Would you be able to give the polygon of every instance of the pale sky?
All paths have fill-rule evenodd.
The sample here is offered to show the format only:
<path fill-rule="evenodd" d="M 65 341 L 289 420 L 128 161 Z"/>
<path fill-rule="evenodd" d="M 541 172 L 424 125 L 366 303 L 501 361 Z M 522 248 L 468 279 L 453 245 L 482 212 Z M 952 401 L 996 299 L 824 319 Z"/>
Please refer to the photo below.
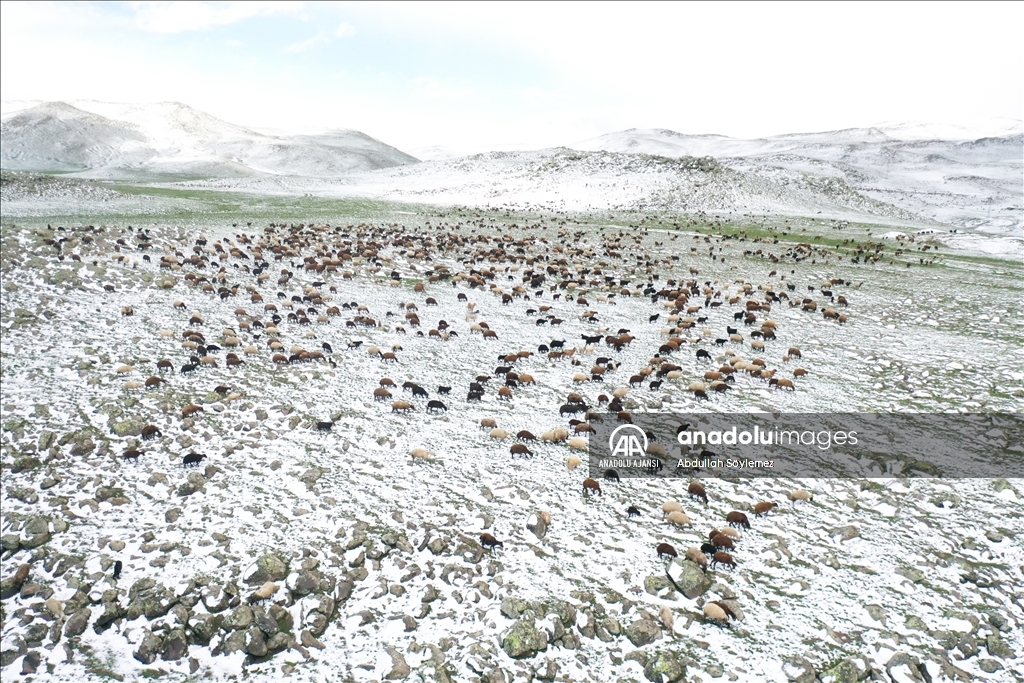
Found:
<path fill-rule="evenodd" d="M 407 151 L 435 145 L 467 151 L 503 147 L 536 148 L 570 143 L 625 128 L 666 128 L 685 133 L 713 133 L 743 137 L 864 127 L 885 122 L 969 123 L 1000 117 L 1024 119 L 1024 63 L 1019 50 L 1024 3 L 879 3 L 566 4 L 179 2 L 80 3 L 0 3 L 0 97 L 5 100 L 179 101 L 239 125 L 295 131 L 352 127 Z"/>

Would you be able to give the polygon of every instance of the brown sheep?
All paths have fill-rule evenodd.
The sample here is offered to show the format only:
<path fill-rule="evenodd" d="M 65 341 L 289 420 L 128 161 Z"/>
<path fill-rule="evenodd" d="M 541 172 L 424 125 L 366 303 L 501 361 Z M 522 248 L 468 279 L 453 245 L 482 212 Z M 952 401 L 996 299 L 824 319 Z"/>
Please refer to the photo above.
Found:
<path fill-rule="evenodd" d="M 384 401 L 389 399 L 393 396 L 388 390 L 382 387 L 379 387 L 373 391 L 374 401 Z"/>
<path fill-rule="evenodd" d="M 406 413 L 414 411 L 414 406 L 410 403 L 406 401 L 402 400 L 392 402 L 392 412 L 404 412 Z"/>
<path fill-rule="evenodd" d="M 796 368 L 793 372 L 793 376 L 796 377 L 800 377 L 805 376 L 809 373 L 806 369 L 800 368 Z"/>
<path fill-rule="evenodd" d="M 673 546 L 667 543 L 659 543 L 655 550 L 658 557 L 666 557 L 675 558 L 679 556 Z"/>
<path fill-rule="evenodd" d="M 766 515 L 778 505 L 773 502 L 758 502 L 754 507 L 754 512 L 756 517 L 762 517 Z"/>
<path fill-rule="evenodd" d="M 584 495 L 589 495 L 593 493 L 602 494 L 600 483 L 596 480 L 592 478 L 586 478 L 583 483 L 583 491 Z"/>
<path fill-rule="evenodd" d="M 769 381 L 769 386 L 773 386 L 777 389 L 788 389 L 791 391 L 795 391 L 795 386 L 791 380 L 784 378 L 774 378 Z"/>
<path fill-rule="evenodd" d="M 532 457 L 532 453 L 525 444 L 516 443 L 518 444 L 513 444 L 510 448 L 510 453 L 513 457 L 517 455 L 523 455 L 528 457 Z"/>
<path fill-rule="evenodd" d="M 204 412 L 204 408 L 195 404 L 191 404 L 184 407 L 181 412 L 184 419 L 201 412 Z"/>
<path fill-rule="evenodd" d="M 396 388 L 396 383 L 391 379 L 386 377 L 379 380 L 379 386 L 383 388 L 383 387 L 387 387 Z"/>
<path fill-rule="evenodd" d="M 523 441 L 534 441 L 538 438 L 528 430 L 520 430 L 516 435 L 516 439 Z"/>
<path fill-rule="evenodd" d="M 710 540 L 711 544 L 717 548 L 722 548 L 731 550 L 735 547 L 733 540 L 726 535 L 714 529 L 714 535 L 711 536 Z"/>
<path fill-rule="evenodd" d="M 688 493 L 691 498 L 701 499 L 706 506 L 708 503 L 708 497 L 705 488 L 698 482 L 691 482 L 688 487 Z"/>
<path fill-rule="evenodd" d="M 481 545 L 489 550 L 493 553 L 495 547 L 503 547 L 503 543 L 499 541 L 492 535 L 488 533 L 482 533 L 480 536 L 480 541 Z"/>
<path fill-rule="evenodd" d="M 713 557 L 710 563 L 712 566 L 724 564 L 729 566 L 734 570 L 736 567 L 736 563 L 732 556 L 728 553 L 719 551 L 714 553 Z"/>
<path fill-rule="evenodd" d="M 173 365 L 169 359 L 162 359 L 158 361 L 156 366 L 159 371 L 165 370 L 169 370 L 173 372 Z"/>
<path fill-rule="evenodd" d="M 738 526 L 749 530 L 750 526 L 747 516 L 744 513 L 737 511 L 731 511 L 727 514 L 726 519 L 727 523 L 734 527 Z"/>
<path fill-rule="evenodd" d="M 148 389 L 155 388 L 166 381 L 156 376 L 151 376 L 145 380 L 145 387 Z"/>

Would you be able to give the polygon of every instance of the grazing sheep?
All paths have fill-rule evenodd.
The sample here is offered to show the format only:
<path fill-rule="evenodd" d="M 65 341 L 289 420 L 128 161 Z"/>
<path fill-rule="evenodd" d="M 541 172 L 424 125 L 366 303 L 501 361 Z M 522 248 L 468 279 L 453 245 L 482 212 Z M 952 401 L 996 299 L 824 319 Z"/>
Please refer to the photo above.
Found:
<path fill-rule="evenodd" d="M 489 550 L 493 553 L 495 547 L 503 547 L 503 543 L 499 541 L 492 535 L 488 533 L 482 533 L 480 536 L 480 541 L 481 545 Z"/>
<path fill-rule="evenodd" d="M 443 413 L 447 411 L 447 406 L 442 402 L 438 400 L 430 400 L 427 405 L 426 409 L 428 413 Z"/>
<path fill-rule="evenodd" d="M 410 450 L 410 454 L 412 458 L 417 459 L 428 460 L 432 459 L 432 453 L 426 449 L 421 447 L 417 447 Z"/>
<path fill-rule="evenodd" d="M 716 534 L 724 535 L 728 537 L 734 541 L 738 541 L 743 537 L 740 531 L 730 526 L 727 526 L 720 530 L 715 530 Z"/>
<path fill-rule="evenodd" d="M 516 438 L 521 441 L 534 441 L 538 438 L 534 434 L 527 430 L 521 430 L 516 434 Z"/>
<path fill-rule="evenodd" d="M 404 412 L 406 413 L 414 411 L 414 406 L 410 403 L 406 401 L 402 400 L 397 400 L 392 403 L 392 412 Z"/>
<path fill-rule="evenodd" d="M 730 550 L 734 548 L 734 542 L 729 536 L 717 530 L 713 530 L 710 540 L 712 545 L 716 547 L 716 549 L 728 549 Z"/>
<path fill-rule="evenodd" d="M 373 390 L 374 400 L 377 401 L 385 401 L 391 398 L 392 394 L 386 389 L 382 387 Z"/>
<path fill-rule="evenodd" d="M 641 516 L 641 510 L 634 505 L 630 505 L 626 511 L 629 518 Z"/>
<path fill-rule="evenodd" d="M 754 512 L 755 516 L 760 517 L 766 516 L 767 514 L 777 506 L 777 504 L 773 502 L 766 502 L 758 502 L 754 507 Z"/>
<path fill-rule="evenodd" d="M 139 389 L 144 386 L 142 382 L 134 381 L 129 381 L 124 384 L 124 391 L 130 391 Z"/>
<path fill-rule="evenodd" d="M 145 387 L 148 389 L 155 388 L 166 381 L 156 376 L 151 376 L 145 380 Z"/>
<path fill-rule="evenodd" d="M 510 448 L 510 454 L 514 457 L 517 455 L 523 455 L 528 457 L 532 457 L 532 453 L 525 444 L 513 444 Z"/>
<path fill-rule="evenodd" d="M 707 569 L 708 561 L 707 556 L 698 548 L 692 546 L 686 549 L 685 558 L 693 562 L 705 570 Z"/>
<path fill-rule="evenodd" d="M 713 557 L 710 563 L 712 566 L 721 564 L 728 565 L 731 569 L 736 569 L 736 563 L 732 556 L 728 553 L 719 551 L 714 553 Z"/>
<path fill-rule="evenodd" d="M 127 365 L 120 365 L 115 369 L 115 373 L 119 375 L 128 374 L 134 371 L 134 367 Z"/>
<path fill-rule="evenodd" d="M 675 501 L 668 501 L 662 505 L 663 514 L 667 515 L 673 512 L 683 512 L 683 507 L 679 502 Z"/>
<path fill-rule="evenodd" d="M 202 461 L 202 460 L 206 459 L 206 455 L 198 454 L 194 453 L 190 453 L 183 458 L 183 467 L 191 467 L 198 466 Z"/>
<path fill-rule="evenodd" d="M 597 480 L 590 478 L 586 478 L 583 483 L 583 491 L 584 495 L 589 495 L 593 493 L 602 494 L 600 484 Z"/>
<path fill-rule="evenodd" d="M 156 426 L 152 425 L 146 425 L 141 431 L 141 438 L 144 440 L 150 440 L 158 437 L 162 437 L 162 433 Z"/>
<path fill-rule="evenodd" d="M 250 602 L 254 602 L 269 599 L 278 589 L 278 585 L 271 581 L 267 581 L 250 596 Z"/>
<path fill-rule="evenodd" d="M 672 545 L 663 542 L 658 544 L 656 548 L 656 553 L 659 558 L 664 557 L 674 558 L 678 557 L 678 553 Z"/>
<path fill-rule="evenodd" d="M 704 605 L 703 610 L 704 616 L 706 621 L 714 622 L 719 625 L 724 625 L 728 624 L 728 615 L 720 606 L 712 602 L 710 602 Z"/>
<path fill-rule="evenodd" d="M 731 511 L 727 514 L 726 519 L 727 523 L 734 527 L 741 527 L 747 529 L 751 528 L 747 517 L 744 513 L 737 511 Z"/>
<path fill-rule="evenodd" d="M 191 404 L 186 406 L 182 409 L 181 414 L 183 418 L 187 418 L 200 412 L 205 412 L 203 407 L 193 404 Z"/>
<path fill-rule="evenodd" d="M 316 424 L 316 430 L 319 431 L 327 432 L 331 431 L 334 423 L 329 421 L 318 421 Z"/>
<path fill-rule="evenodd" d="M 587 451 L 589 448 L 589 443 L 587 439 L 583 437 L 573 437 L 568 440 L 567 445 L 571 448 L 578 450 Z"/>
<path fill-rule="evenodd" d="M 566 440 L 569 436 L 569 431 L 565 428 L 556 428 L 545 432 L 540 437 L 541 441 L 550 442 L 557 442 Z"/>
<path fill-rule="evenodd" d="M 489 436 L 494 439 L 499 440 L 503 440 L 509 437 L 509 432 L 503 429 L 499 428 L 494 428 L 489 432 Z"/>
<path fill-rule="evenodd" d="M 798 501 L 804 502 L 808 502 L 812 500 L 812 494 L 805 490 L 795 490 L 789 494 L 789 498 L 794 504 Z"/>
<path fill-rule="evenodd" d="M 777 389 L 781 389 L 785 388 L 791 391 L 795 391 L 795 387 L 792 381 L 788 379 L 784 378 L 773 378 L 769 381 L 769 385 Z"/>
<path fill-rule="evenodd" d="M 667 522 L 677 526 L 692 526 L 692 523 L 686 514 L 680 511 L 671 511 L 667 517 Z"/>
<path fill-rule="evenodd" d="M 710 543 L 703 543 L 700 548 L 700 552 L 708 556 L 712 555 L 717 551 L 714 545 Z"/>
<path fill-rule="evenodd" d="M 700 499 L 707 505 L 708 503 L 708 497 L 704 486 L 698 482 L 691 482 L 688 487 L 688 493 L 691 498 Z"/>

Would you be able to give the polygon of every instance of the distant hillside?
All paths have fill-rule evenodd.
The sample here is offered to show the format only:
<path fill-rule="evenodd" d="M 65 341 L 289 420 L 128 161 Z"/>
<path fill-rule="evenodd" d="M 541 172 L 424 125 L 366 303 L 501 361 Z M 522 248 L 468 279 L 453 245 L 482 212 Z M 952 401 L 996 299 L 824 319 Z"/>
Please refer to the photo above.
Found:
<path fill-rule="evenodd" d="M 341 130 L 315 135 L 268 135 L 231 124 L 177 102 L 144 105 L 88 103 L 90 112 L 63 102 L 48 102 L 7 115 L 2 119 L 2 162 L 5 170 L 76 173 L 88 177 L 133 179 L 165 175 L 232 178 L 267 175 L 293 175 L 309 177 L 329 177 L 414 163 L 418 159 L 358 131 Z"/>
<path fill-rule="evenodd" d="M 666 157 L 713 156 L 730 168 L 763 178 L 812 175 L 839 179 L 856 192 L 926 218 L 962 228 L 981 228 L 998 232 L 1019 231 L 1024 209 L 1021 187 L 1024 164 L 1024 141 L 1019 122 L 1007 122 L 990 130 L 999 134 L 980 138 L 971 137 L 971 129 L 910 124 L 778 136 L 749 140 L 716 135 L 687 135 L 665 129 L 630 129 L 605 135 L 571 145 L 578 150 L 657 155 Z"/>

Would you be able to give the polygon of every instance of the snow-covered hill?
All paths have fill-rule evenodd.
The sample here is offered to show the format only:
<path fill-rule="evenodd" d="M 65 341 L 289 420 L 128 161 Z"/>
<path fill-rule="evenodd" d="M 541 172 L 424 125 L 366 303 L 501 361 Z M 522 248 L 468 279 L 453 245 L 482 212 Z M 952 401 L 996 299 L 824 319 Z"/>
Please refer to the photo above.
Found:
<path fill-rule="evenodd" d="M 840 178 L 859 194 L 888 203 L 914 214 L 960 228 L 978 228 L 1002 234 L 1020 232 L 1022 212 L 1022 170 L 1024 166 L 1024 141 L 1020 122 L 1000 121 L 985 128 L 905 124 L 745 140 L 715 135 L 687 135 L 664 129 L 631 129 L 605 135 L 571 145 L 579 150 L 658 155 L 676 158 L 687 156 L 713 156 L 728 167 L 767 179 L 782 173 Z"/>
<path fill-rule="evenodd" d="M 340 130 L 314 135 L 269 135 L 231 124 L 182 104 L 170 102 L 143 105 L 93 102 L 49 102 L 4 113 L 2 124 L 2 159 L 5 170 L 76 172 L 87 177 L 132 179 L 163 174 L 190 175 L 204 177 L 241 177 L 267 174 L 329 177 L 416 162 L 415 158 L 358 131 Z"/>

